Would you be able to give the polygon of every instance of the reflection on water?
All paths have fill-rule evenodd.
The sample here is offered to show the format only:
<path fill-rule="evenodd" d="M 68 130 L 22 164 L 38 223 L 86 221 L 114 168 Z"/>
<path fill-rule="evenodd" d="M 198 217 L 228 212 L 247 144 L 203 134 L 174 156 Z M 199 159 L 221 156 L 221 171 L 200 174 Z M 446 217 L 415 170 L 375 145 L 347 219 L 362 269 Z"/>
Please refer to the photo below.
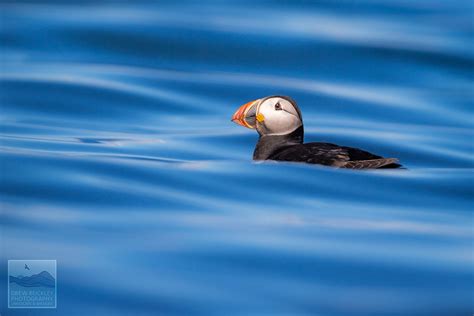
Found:
<path fill-rule="evenodd" d="M 218 1 L 149 4 L 71 3 L 54 2 L 39 4 L 12 2 L 2 3 L 1 140 L 1 256 L 4 263 L 9 259 L 58 259 L 58 313 L 66 315 L 102 314 L 107 315 L 201 314 L 206 315 L 457 315 L 472 313 L 473 274 L 472 267 L 472 71 L 474 64 L 471 41 L 473 35 L 472 12 L 467 1 L 388 1 L 381 3 L 366 0 L 309 2 L 271 1 L 225 3 Z M 363 148 L 381 155 L 399 158 L 408 170 L 359 172 L 296 164 L 250 162 L 257 135 L 228 122 L 236 107 L 244 102 L 271 94 L 291 95 L 299 104 L 305 117 L 306 141 L 325 141 Z M 2 299 L 1 312 L 10 315 L 39 315 L 38 310 L 7 310 Z M 6 263 L 1 268 L 1 297 L 6 298 Z"/>

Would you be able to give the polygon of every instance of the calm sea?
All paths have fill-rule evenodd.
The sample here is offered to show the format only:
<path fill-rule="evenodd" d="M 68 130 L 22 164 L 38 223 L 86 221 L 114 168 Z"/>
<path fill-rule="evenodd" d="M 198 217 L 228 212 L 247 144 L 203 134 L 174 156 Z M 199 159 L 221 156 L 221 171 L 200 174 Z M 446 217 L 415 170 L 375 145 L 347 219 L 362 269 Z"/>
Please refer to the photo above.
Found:
<path fill-rule="evenodd" d="M 469 1 L 411 0 L 265 1 L 202 1 L 120 2 L 96 1 L 4 2 L 0 5 L 1 19 L 0 205 L 1 209 L 0 312 L 4 315 L 346 315 L 471 315 L 473 311 L 473 115 L 474 49 L 473 4 Z M 230 117 L 240 104 L 272 94 L 289 95 L 299 103 L 305 121 L 306 141 L 323 141 L 362 148 L 380 155 L 399 158 L 407 170 L 361 172 L 308 165 L 277 163 L 252 163 L 251 158 L 257 137 L 255 132 L 230 123 Z M 58 308 L 54 310 L 7 309 L 7 259 L 57 259 Z"/>

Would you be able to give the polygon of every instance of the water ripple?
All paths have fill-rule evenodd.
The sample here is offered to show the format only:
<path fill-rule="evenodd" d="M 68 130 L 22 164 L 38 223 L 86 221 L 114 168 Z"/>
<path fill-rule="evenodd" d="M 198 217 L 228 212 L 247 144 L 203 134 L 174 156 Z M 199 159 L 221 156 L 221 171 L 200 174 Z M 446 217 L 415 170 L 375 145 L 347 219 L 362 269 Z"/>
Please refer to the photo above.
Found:
<path fill-rule="evenodd" d="M 237 3 L 208 0 L 198 2 L 136 2 L 132 4 L 101 2 L 2 3 L 2 42 L 0 160 L 0 205 L 2 260 L 21 258 L 58 259 L 58 312 L 69 315 L 156 315 L 459 315 L 472 313 L 472 244 L 473 148 L 472 109 L 473 91 L 472 16 L 467 1 L 350 0 L 309 2 L 279 1 L 241 1 Z M 301 107 L 305 122 L 306 141 L 323 141 L 362 148 L 387 157 L 398 157 L 407 170 L 357 171 L 294 163 L 251 162 L 257 135 L 228 121 L 237 106 L 254 99 L 273 94 L 292 96 Z M 1 284 L 6 284 L 6 265 L 0 265 Z"/>

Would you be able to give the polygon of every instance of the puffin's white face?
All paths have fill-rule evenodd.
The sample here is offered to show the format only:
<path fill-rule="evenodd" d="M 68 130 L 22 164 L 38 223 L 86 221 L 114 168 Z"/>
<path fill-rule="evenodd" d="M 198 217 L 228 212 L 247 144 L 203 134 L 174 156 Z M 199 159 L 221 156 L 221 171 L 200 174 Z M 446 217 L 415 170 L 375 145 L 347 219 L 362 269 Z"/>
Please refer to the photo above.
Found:
<path fill-rule="evenodd" d="M 250 102 L 240 107 L 235 113 L 231 120 L 237 123 L 248 128 L 257 129 L 260 135 L 285 135 L 294 131 L 299 127 L 303 125 L 301 115 L 296 103 L 287 97 L 279 96 L 271 96 Z"/>
<path fill-rule="evenodd" d="M 293 104 L 287 99 L 280 97 L 272 97 L 265 99 L 257 106 L 256 125 L 258 132 L 262 135 L 285 135 L 292 132 L 302 125 L 302 121 L 298 112 Z"/>

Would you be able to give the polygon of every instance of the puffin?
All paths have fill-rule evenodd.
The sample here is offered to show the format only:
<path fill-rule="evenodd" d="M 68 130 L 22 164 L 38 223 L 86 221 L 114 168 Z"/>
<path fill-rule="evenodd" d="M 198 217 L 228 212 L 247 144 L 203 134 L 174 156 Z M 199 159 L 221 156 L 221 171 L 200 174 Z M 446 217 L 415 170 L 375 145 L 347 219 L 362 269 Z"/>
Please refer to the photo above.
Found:
<path fill-rule="evenodd" d="M 254 150 L 253 159 L 257 161 L 266 160 L 293 162 L 324 165 L 340 168 L 361 169 L 400 168 L 401 166 L 396 158 L 385 158 L 357 148 L 336 145 L 331 143 L 319 142 L 304 143 L 304 131 L 302 114 L 296 102 L 288 96 L 281 96 L 275 95 L 258 99 L 247 103 L 239 107 L 230 120 L 249 129 L 255 129 L 259 135 L 259 139 Z"/>

